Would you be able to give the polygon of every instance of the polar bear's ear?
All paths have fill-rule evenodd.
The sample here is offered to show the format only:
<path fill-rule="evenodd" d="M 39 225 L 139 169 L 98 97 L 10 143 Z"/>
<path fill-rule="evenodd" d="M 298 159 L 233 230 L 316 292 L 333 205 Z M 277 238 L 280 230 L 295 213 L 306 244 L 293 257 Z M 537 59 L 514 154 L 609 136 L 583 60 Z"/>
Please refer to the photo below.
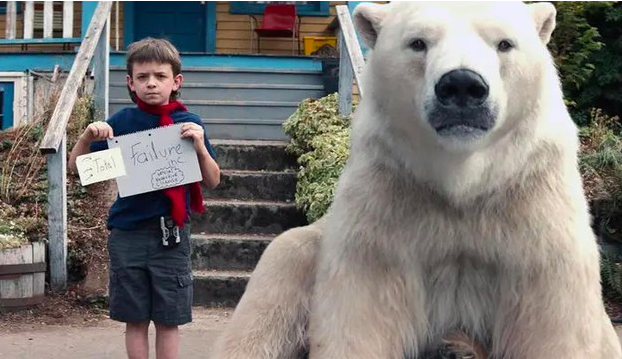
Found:
<path fill-rule="evenodd" d="M 373 49 L 375 45 L 377 37 L 382 25 L 382 23 L 388 11 L 386 5 L 382 5 L 373 3 L 362 3 L 357 5 L 353 13 L 353 19 L 356 30 L 367 46 Z"/>
<path fill-rule="evenodd" d="M 542 42 L 546 45 L 549 41 L 556 24 L 556 8 L 550 3 L 540 2 L 538 3 L 534 3 L 529 5 L 531 12 L 533 18 L 536 24 L 536 29 Z"/>

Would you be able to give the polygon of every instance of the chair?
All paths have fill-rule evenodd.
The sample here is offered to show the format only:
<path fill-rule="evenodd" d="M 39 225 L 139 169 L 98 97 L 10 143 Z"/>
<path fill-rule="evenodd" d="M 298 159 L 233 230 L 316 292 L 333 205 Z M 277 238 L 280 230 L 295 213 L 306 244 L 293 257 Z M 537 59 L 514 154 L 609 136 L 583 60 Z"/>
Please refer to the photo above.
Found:
<path fill-rule="evenodd" d="M 256 28 L 254 26 L 258 21 L 255 16 L 251 16 L 254 21 L 250 24 L 256 35 L 257 40 L 258 54 L 260 51 L 261 37 L 278 38 L 288 37 L 292 39 L 292 54 L 294 54 L 294 41 L 298 40 L 298 54 L 300 54 L 300 42 L 299 38 L 300 30 L 300 20 L 296 12 L 296 6 L 293 4 L 267 4 L 265 8 L 262 21 L 260 26 Z M 251 42 L 251 52 L 253 52 L 252 41 Z"/>

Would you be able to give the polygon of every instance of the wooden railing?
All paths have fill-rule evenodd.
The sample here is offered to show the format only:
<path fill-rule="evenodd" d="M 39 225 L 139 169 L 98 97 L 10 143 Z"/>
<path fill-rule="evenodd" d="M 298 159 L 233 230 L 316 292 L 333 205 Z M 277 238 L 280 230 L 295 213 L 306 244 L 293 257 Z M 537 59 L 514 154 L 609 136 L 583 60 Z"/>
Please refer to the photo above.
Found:
<path fill-rule="evenodd" d="M 360 98 L 364 97 L 364 91 L 361 79 L 361 76 L 365 62 L 361 49 L 353 24 L 348 6 L 339 4 L 336 8 L 339 25 L 338 37 L 340 58 L 338 91 L 339 95 L 339 113 L 343 115 L 350 115 L 352 107 L 353 81 L 355 78 Z"/>
<path fill-rule="evenodd" d="M 102 120 L 108 117 L 109 48 L 109 18 L 112 2 L 108 1 L 100 1 L 96 8 L 57 103 L 39 148 L 41 152 L 47 156 L 48 192 L 48 233 L 49 247 L 50 281 L 52 289 L 57 290 L 66 288 L 67 276 L 66 262 L 67 254 L 67 167 L 66 128 L 77 97 L 77 91 L 85 76 L 93 58 L 94 86 L 94 92 L 95 104 Z"/>
<path fill-rule="evenodd" d="M 6 22 L 5 39 L 0 39 L 0 44 L 23 44 L 21 45 L 44 43 L 80 43 L 80 37 L 74 37 L 73 29 L 74 17 L 74 1 L 66 1 L 62 2 L 62 37 L 58 38 L 54 38 L 54 5 L 52 1 L 46 1 L 42 2 L 43 10 L 43 26 L 42 37 L 38 38 L 34 38 L 35 20 L 35 1 L 25 1 L 21 2 L 13 1 L 7 1 L 6 8 Z M 23 7 L 23 23 L 23 34 L 17 34 L 18 6 L 19 2 Z"/>

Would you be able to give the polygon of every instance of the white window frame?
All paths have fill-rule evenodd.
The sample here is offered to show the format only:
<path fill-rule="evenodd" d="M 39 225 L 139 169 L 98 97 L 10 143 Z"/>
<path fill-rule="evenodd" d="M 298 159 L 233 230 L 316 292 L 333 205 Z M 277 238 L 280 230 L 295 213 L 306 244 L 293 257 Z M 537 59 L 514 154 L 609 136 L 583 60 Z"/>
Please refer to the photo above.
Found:
<path fill-rule="evenodd" d="M 28 94 L 27 87 L 28 85 L 27 74 L 23 72 L 0 72 L 0 82 L 13 82 L 14 88 L 13 113 L 13 128 L 27 123 L 28 115 Z"/>

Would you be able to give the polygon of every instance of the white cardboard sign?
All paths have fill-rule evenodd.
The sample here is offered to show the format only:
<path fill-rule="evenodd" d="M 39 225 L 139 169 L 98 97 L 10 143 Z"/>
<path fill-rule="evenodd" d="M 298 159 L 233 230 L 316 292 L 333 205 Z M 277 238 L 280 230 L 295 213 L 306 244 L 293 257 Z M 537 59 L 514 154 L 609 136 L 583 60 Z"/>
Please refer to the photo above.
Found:
<path fill-rule="evenodd" d="M 79 156 L 76 159 L 76 164 L 82 185 L 85 186 L 94 183 L 103 181 L 122 176 L 126 174 L 124 163 L 120 148 L 114 148 L 112 149 L 95 152 Z"/>
<path fill-rule="evenodd" d="M 120 149 L 127 174 L 116 179 L 120 198 L 201 181 L 202 177 L 196 152 L 193 145 L 192 139 L 181 139 L 181 124 L 177 124 L 134 133 L 116 137 L 108 140 L 108 146 L 112 149 Z"/>

